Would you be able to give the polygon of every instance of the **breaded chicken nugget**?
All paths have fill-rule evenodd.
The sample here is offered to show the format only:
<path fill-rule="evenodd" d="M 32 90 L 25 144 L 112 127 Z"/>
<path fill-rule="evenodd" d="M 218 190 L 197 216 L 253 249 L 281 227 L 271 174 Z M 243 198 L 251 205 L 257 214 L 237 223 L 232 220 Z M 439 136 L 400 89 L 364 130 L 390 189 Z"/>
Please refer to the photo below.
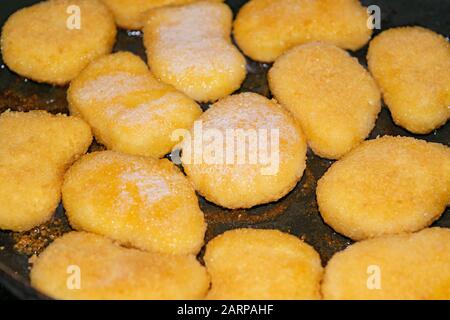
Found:
<path fill-rule="evenodd" d="M 306 135 L 309 145 L 315 153 L 322 157 L 333 159 L 338 159 L 357 145 L 366 138 L 374 127 L 376 119 L 381 107 L 381 94 L 375 82 L 369 73 L 353 58 L 345 51 L 329 44 L 312 43 L 295 47 L 277 59 L 268 76 L 270 88 L 276 99 L 285 107 L 290 110 L 299 121 Z"/>
<path fill-rule="evenodd" d="M 322 292 L 325 299 L 446 299 L 450 299 L 450 229 L 444 228 L 429 228 L 416 233 L 391 236 L 368 240 L 359 242 L 334 255 L 327 265 L 322 286 Z"/>
<path fill-rule="evenodd" d="M 185 172 L 198 192 L 210 201 L 227 208 L 246 208 L 278 200 L 292 190 L 300 179 L 305 168 L 306 150 L 306 141 L 299 126 L 291 115 L 274 101 L 254 93 L 240 93 L 223 99 L 213 105 L 201 116 L 192 129 L 188 139 L 184 140 L 182 146 L 182 161 Z"/>
<path fill-rule="evenodd" d="M 204 297 L 209 287 L 209 278 L 204 267 L 199 263 L 193 255 L 182 255 L 178 256 L 144 252 L 134 249 L 121 247 L 112 241 L 99 235 L 82 232 L 71 232 L 56 240 L 42 252 L 34 263 L 30 274 L 32 286 L 51 297 L 62 299 L 200 299 Z"/>
<path fill-rule="evenodd" d="M 450 44 L 446 38 L 430 30 L 419 27 L 402 27 L 388 30 L 383 32 L 370 43 L 367 57 L 369 68 L 382 90 L 384 100 L 390 110 L 395 123 L 414 133 L 421 134 L 426 134 L 446 123 L 450 116 Z"/>
<path fill-rule="evenodd" d="M 19 231 L 26 231 L 48 220 L 52 215 L 60 200 L 61 194 L 61 188 L 64 172 L 73 161 L 86 152 L 92 140 L 92 136 L 89 126 L 80 119 L 63 115 L 52 115 L 43 111 L 32 111 L 27 113 L 7 111 L 0 115 L 0 229 Z"/>
<path fill-rule="evenodd" d="M 100 58 L 91 64 L 71 83 L 68 93 L 69 108 L 73 114 L 79 115 L 89 123 L 93 129 L 96 139 L 105 145 L 110 149 L 131 154 L 159 157 L 164 157 L 178 141 L 172 140 L 171 135 L 173 131 L 177 129 L 190 128 L 193 122 L 202 112 L 200 106 L 194 101 L 182 93 L 170 86 L 157 81 L 149 71 L 147 65 L 138 57 L 128 52 L 120 52 Z"/>
<path fill-rule="evenodd" d="M 309 42 L 318 41 L 331 43 L 345 49 L 356 50 L 360 48 L 369 41 L 372 31 L 367 25 L 369 17 L 366 10 L 358 0 L 285 0 L 281 1 L 275 0 L 251 0 L 241 8 L 234 23 L 234 36 L 238 45 L 246 55 L 257 61 L 271 62 L 287 50 L 297 45 Z"/>
<path fill-rule="evenodd" d="M 9 68 L 20 75 L 36 81 L 62 85 L 67 83 L 74 78 L 94 59 L 111 51 L 115 40 L 116 30 L 112 13 L 98 0 L 48 0 L 20 10 L 11 15 L 3 27 L 1 39 L 1 48 L 3 59 Z"/>
<path fill-rule="evenodd" d="M 62 190 L 64 206 L 71 225 L 77 230 L 82 230 L 107 236 L 124 244 L 151 251 L 173 254 L 198 253 L 202 245 L 206 227 L 203 214 L 199 207 L 197 198 L 193 188 L 178 168 L 166 159 L 160 160 L 123 154 L 111 151 L 91 153 L 83 157 L 70 168 L 66 174 Z"/>
<path fill-rule="evenodd" d="M 144 26 L 145 14 L 148 10 L 159 7 L 170 5 L 180 5 L 190 3 L 196 0 L 102 0 L 111 10 L 115 17 L 116 22 L 120 27 L 128 29 L 140 29 Z M 217 0 L 222 1 L 224 0 Z"/>
<path fill-rule="evenodd" d="M 321 215 L 327 224 L 333 227 L 336 231 L 356 240 L 360 240 L 388 234 L 417 231 L 429 225 L 440 216 L 450 202 L 450 148 L 440 144 L 432 143 L 407 137 L 394 137 L 387 136 L 373 140 L 366 141 L 343 158 L 332 165 L 322 178 L 318 181 L 317 190 L 317 199 Z"/>
<path fill-rule="evenodd" d="M 202 1 L 178 7 L 168 7 L 151 10 L 148 16 L 144 29 L 144 44 L 146 48 L 149 66 L 156 77 L 182 91 L 195 100 L 204 102 L 217 100 L 230 94 L 239 88 L 246 75 L 246 62 L 244 56 L 232 45 L 230 37 L 232 18 L 232 13 L 228 6 L 222 3 L 211 1 Z"/>
<path fill-rule="evenodd" d="M 320 299 L 320 283 L 323 271 L 318 253 L 310 246 L 294 236 L 275 230 L 235 229 L 218 236 L 208 243 L 204 258 L 207 269 L 211 277 L 212 285 L 211 289 L 207 296 L 208 299 L 235 299 L 239 300 L 252 299 Z"/>

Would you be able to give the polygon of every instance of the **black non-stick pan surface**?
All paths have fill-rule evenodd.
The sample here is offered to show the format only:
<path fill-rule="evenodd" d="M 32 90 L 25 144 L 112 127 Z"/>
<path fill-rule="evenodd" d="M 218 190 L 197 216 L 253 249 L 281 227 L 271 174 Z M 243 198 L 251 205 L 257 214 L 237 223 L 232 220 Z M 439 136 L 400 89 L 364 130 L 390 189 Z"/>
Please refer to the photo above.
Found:
<path fill-rule="evenodd" d="M 333 162 L 314 155 L 309 149 L 306 172 L 294 190 L 282 199 L 274 203 L 246 210 L 227 210 L 211 204 L 200 197 L 200 203 L 206 217 L 208 227 L 205 241 L 229 229 L 242 227 L 265 228 L 275 228 L 299 236 L 314 247 L 320 254 L 324 265 L 332 255 L 348 246 L 352 241 L 335 232 L 323 222 L 319 214 L 315 198 L 316 182 Z M 70 230 L 64 215 L 64 208 L 60 205 L 52 221 L 25 233 L 0 232 L 0 284 L 19 298 L 46 298 L 29 286 L 29 265 L 28 260 L 31 255 L 38 253 L 56 237 Z M 8 109 L 22 111 L 37 109 L 44 109 L 54 113 L 67 113 L 66 88 L 34 83 L 13 73 L 0 60 L 0 113 Z M 393 27 L 409 25 L 419 25 L 433 30 L 447 37 L 450 33 L 450 0 L 362 0 L 365 6 L 374 4 L 380 6 L 382 17 L 381 26 L 383 30 Z M 449 145 L 450 137 L 450 122 L 429 135 L 413 135 L 394 124 L 388 110 L 384 107 L 369 138 L 373 139 L 379 135 L 394 135 L 411 136 L 429 141 L 438 142 Z M 240 91 L 252 91 L 271 97 L 265 76 L 270 65 L 248 60 L 248 75 Z M 129 50 L 145 58 L 141 32 L 120 30 L 114 51 Z M 0 4 L 0 24 L 3 25 L 9 15 L 20 8 L 38 2 L 34 0 L 2 0 Z M 434 225 L 450 228 L 450 212 L 449 208 Z M 354 54 L 365 67 L 367 46 Z M 241 0 L 227 1 L 235 13 L 245 1 Z M 103 148 L 95 143 L 90 150 Z M 209 106 L 203 105 L 204 110 Z M 381 31 L 377 30 L 375 35 Z"/>

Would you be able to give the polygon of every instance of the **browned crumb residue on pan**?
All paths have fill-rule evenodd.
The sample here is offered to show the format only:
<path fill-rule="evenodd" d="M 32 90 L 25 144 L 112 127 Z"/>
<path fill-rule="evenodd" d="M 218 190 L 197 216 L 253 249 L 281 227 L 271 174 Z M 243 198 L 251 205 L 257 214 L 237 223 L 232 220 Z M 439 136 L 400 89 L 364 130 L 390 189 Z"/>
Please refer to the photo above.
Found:
<path fill-rule="evenodd" d="M 61 113 L 67 113 L 67 103 L 65 100 L 65 94 L 58 92 L 52 95 L 51 94 L 52 98 L 46 99 L 44 98 L 51 95 L 49 94 L 47 95 L 43 94 L 42 96 L 36 93 L 23 94 L 23 93 L 13 90 L 2 90 L 0 93 L 0 113 L 8 110 L 24 112 L 37 109 L 41 110 L 45 110 L 54 114 Z"/>
<path fill-rule="evenodd" d="M 259 214 L 255 213 L 251 213 L 246 209 L 237 209 L 233 210 L 221 208 L 216 206 L 204 207 L 202 208 L 204 212 L 208 224 L 237 223 L 251 223 L 249 224 L 264 222 L 273 219 L 278 216 L 282 214 L 288 207 L 288 203 L 276 203 L 271 207 Z"/>
<path fill-rule="evenodd" d="M 316 180 L 312 172 L 305 170 L 304 177 L 298 184 L 294 190 L 283 198 L 275 202 L 268 205 L 260 212 L 257 207 L 250 209 L 238 209 L 232 210 L 223 208 L 209 204 L 205 201 L 200 201 L 201 206 L 206 218 L 208 225 L 214 225 L 228 223 L 238 223 L 255 224 L 274 220 L 277 217 L 281 215 L 292 205 L 301 198 L 308 196 L 314 191 Z"/>
<path fill-rule="evenodd" d="M 68 231 L 68 228 L 61 218 L 55 218 L 44 224 L 25 232 L 13 233 L 13 239 L 15 243 L 14 248 L 18 253 L 30 256 L 38 254 L 50 243 L 55 239 L 61 236 Z"/>
<path fill-rule="evenodd" d="M 29 97 L 23 97 L 19 95 L 15 92 L 10 90 L 6 90 L 1 93 L 0 98 L 0 112 L 3 112 L 9 109 L 16 111 L 27 111 L 31 110 L 36 109 L 36 102 L 38 99 L 37 95 L 35 94 Z"/>

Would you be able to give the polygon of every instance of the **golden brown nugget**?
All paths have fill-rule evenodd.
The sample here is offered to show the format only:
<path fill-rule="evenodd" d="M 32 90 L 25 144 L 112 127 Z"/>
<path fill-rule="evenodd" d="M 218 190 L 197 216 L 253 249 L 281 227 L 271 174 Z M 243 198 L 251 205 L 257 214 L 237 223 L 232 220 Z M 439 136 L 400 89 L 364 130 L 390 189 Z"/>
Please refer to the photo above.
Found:
<path fill-rule="evenodd" d="M 190 3 L 196 0 L 102 0 L 111 10 L 113 13 L 117 24 L 121 27 L 127 29 L 140 29 L 143 27 L 145 19 L 145 13 L 151 9 L 169 5 L 180 5 Z M 222 1 L 224 0 L 217 0 Z"/>
<path fill-rule="evenodd" d="M 368 240 L 359 242 L 334 255 L 327 265 L 322 286 L 322 292 L 325 299 L 412 299 L 416 300 L 435 299 L 450 299 L 450 229 L 437 227 L 423 230 L 417 233 L 391 236 Z"/>
<path fill-rule="evenodd" d="M 66 174 L 62 190 L 64 206 L 71 225 L 76 229 L 107 236 L 124 244 L 150 251 L 172 254 L 198 253 L 202 245 L 206 226 L 203 215 L 193 188 L 178 168 L 166 159 L 160 160 L 123 154 L 111 151 L 90 153 L 83 157 L 70 168 Z"/>
<path fill-rule="evenodd" d="M 234 23 L 234 36 L 238 45 L 246 55 L 257 61 L 271 62 L 292 47 L 309 42 L 320 41 L 334 44 L 344 49 L 357 50 L 366 44 L 370 39 L 372 31 L 367 25 L 370 16 L 358 0 L 285 0 L 281 1 L 275 0 L 251 0 L 241 8 Z"/>
<path fill-rule="evenodd" d="M 105 145 L 110 149 L 131 154 L 159 157 L 166 155 L 178 141 L 172 140 L 171 135 L 175 129 L 189 128 L 202 111 L 196 102 L 172 87 L 157 81 L 149 71 L 147 66 L 139 57 L 127 52 L 121 52 L 103 57 L 90 64 L 71 84 L 68 93 L 69 108 L 73 114 L 79 115 L 89 123 L 93 129 L 96 139 Z"/>
<path fill-rule="evenodd" d="M 395 123 L 414 133 L 421 134 L 426 134 L 446 123 L 450 116 L 450 44 L 446 38 L 427 29 L 419 27 L 402 27 L 388 30 L 383 32 L 370 43 L 367 57 L 369 68 L 382 90 L 384 100 L 390 110 Z"/>
<path fill-rule="evenodd" d="M 199 119 L 191 130 L 190 139 L 184 139 L 182 146 L 182 161 L 185 172 L 197 191 L 207 199 L 221 206 L 228 208 L 248 208 L 253 206 L 278 200 L 292 190 L 300 179 L 305 168 L 306 150 L 306 141 L 299 126 L 291 115 L 274 101 L 254 93 L 242 93 L 222 99 L 210 107 Z"/>
<path fill-rule="evenodd" d="M 3 27 L 1 39 L 1 49 L 4 61 L 9 68 L 20 75 L 36 81 L 62 85 L 67 83 L 74 78 L 94 59 L 111 51 L 115 40 L 116 30 L 112 13 L 98 0 L 48 0 L 20 10 L 11 15 Z M 79 12 L 79 29 L 76 23 L 76 19 L 71 19 Z"/>
<path fill-rule="evenodd" d="M 208 243 L 204 259 L 211 278 L 212 286 L 206 298 L 211 299 L 234 299 L 238 300 L 253 299 L 320 299 L 320 283 L 323 271 L 318 253 L 310 246 L 295 236 L 275 230 L 235 229 L 218 236 Z"/>
<path fill-rule="evenodd" d="M 355 240 L 377 237 L 383 235 L 417 231 L 428 226 L 440 216 L 450 202 L 450 149 L 446 146 L 406 137 L 394 137 L 387 136 L 373 140 L 366 141 L 343 158 L 333 164 L 319 181 L 316 192 L 320 212 L 324 220 L 338 232 Z"/>
<path fill-rule="evenodd" d="M 285 107 L 291 111 L 298 120 L 306 135 L 309 145 L 315 153 L 322 157 L 333 159 L 338 159 L 364 140 L 372 130 L 381 107 L 381 94 L 375 82 L 369 73 L 353 58 L 345 51 L 329 44 L 312 43 L 293 48 L 276 60 L 268 75 L 270 88 L 276 99 Z"/>
<path fill-rule="evenodd" d="M 157 78 L 164 82 L 172 85 L 195 100 L 204 102 L 217 100 L 230 94 L 239 88 L 246 75 L 246 62 L 244 56 L 232 44 L 230 38 L 232 15 L 230 8 L 222 3 L 211 1 L 201 1 L 196 3 L 175 7 L 166 7 L 153 10 L 149 13 L 144 30 L 144 44 L 146 48 L 149 66 Z"/>
<path fill-rule="evenodd" d="M 0 115 L 0 229 L 18 231 L 26 231 L 48 220 L 53 214 L 61 198 L 61 188 L 64 172 L 73 161 L 86 152 L 92 140 L 92 136 L 89 126 L 80 119 L 63 115 L 52 115 L 43 111 L 33 111 L 25 113 L 7 111 Z"/>
<path fill-rule="evenodd" d="M 166 255 L 155 253 L 144 252 L 134 249 L 121 247 L 109 239 L 98 235 L 82 232 L 71 232 L 57 239 L 41 253 L 34 263 L 30 274 L 32 286 L 51 297 L 61 299 L 191 299 L 200 299 L 204 297 L 209 287 L 209 278 L 204 267 L 199 263 L 193 255 Z"/>

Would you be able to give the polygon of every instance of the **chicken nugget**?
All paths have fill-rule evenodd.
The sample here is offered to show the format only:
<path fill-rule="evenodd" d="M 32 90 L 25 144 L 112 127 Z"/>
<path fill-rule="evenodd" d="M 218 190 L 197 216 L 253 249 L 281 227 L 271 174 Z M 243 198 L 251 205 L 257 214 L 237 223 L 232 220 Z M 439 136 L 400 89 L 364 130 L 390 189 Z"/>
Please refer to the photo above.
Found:
<path fill-rule="evenodd" d="M 0 114 L 0 229 L 18 231 L 26 231 L 50 219 L 58 205 L 61 195 L 61 188 L 64 172 L 73 161 L 86 152 L 92 140 L 92 136 L 89 126 L 79 118 L 62 115 L 52 115 L 44 111 L 18 112 L 7 112 Z"/>
<path fill-rule="evenodd" d="M 246 60 L 239 50 L 232 45 L 230 37 L 232 18 L 232 13 L 229 7 L 222 3 L 211 1 L 201 1 L 196 3 L 175 7 L 166 7 L 153 10 L 148 14 L 144 30 L 144 44 L 146 48 L 149 66 L 157 78 L 164 82 L 172 85 L 195 100 L 203 102 L 214 101 L 230 94 L 239 88 L 246 75 Z"/>
<path fill-rule="evenodd" d="M 145 14 L 148 10 L 159 7 L 170 5 L 180 5 L 190 3 L 196 0 L 102 0 L 111 10 L 113 13 L 117 24 L 121 27 L 127 29 L 140 29 L 144 26 Z M 217 0 L 222 1 L 224 0 Z"/>
<path fill-rule="evenodd" d="M 246 55 L 257 61 L 269 62 L 273 61 L 279 56 L 292 47 L 309 42 L 319 41 L 331 43 L 345 49 L 356 50 L 364 46 L 369 40 L 373 31 L 368 26 L 369 15 L 365 9 L 358 0 L 285 0 L 281 1 L 275 0 L 251 0 L 241 8 L 234 23 L 234 36 L 238 45 Z"/>
<path fill-rule="evenodd" d="M 275 230 L 235 229 L 224 233 L 211 240 L 207 245 L 204 260 L 211 278 L 212 286 L 206 298 L 211 299 L 234 299 L 238 300 L 255 299 L 320 299 L 320 283 L 323 271 L 318 253 L 310 246 L 295 236 Z"/>
<path fill-rule="evenodd" d="M 221 206 L 232 209 L 239 208 L 248 208 L 258 205 L 278 200 L 292 190 L 300 179 L 305 168 L 306 152 L 306 141 L 299 126 L 293 117 L 283 108 L 274 101 L 254 93 L 243 93 L 222 99 L 210 107 L 196 122 L 189 135 L 182 143 L 182 155 L 181 159 L 185 172 L 197 191 L 207 199 Z"/>
<path fill-rule="evenodd" d="M 70 223 L 74 229 L 86 231 L 107 236 L 124 244 L 150 251 L 173 254 L 198 253 L 203 244 L 203 240 L 206 227 L 203 214 L 199 207 L 197 198 L 193 188 L 181 172 L 168 159 L 158 160 L 145 157 L 122 154 L 112 151 L 90 153 L 83 157 L 72 166 L 65 175 L 62 191 L 63 203 Z"/>
<path fill-rule="evenodd" d="M 326 267 L 322 287 L 322 292 L 325 299 L 387 299 L 391 300 L 406 299 L 420 300 L 450 299 L 450 228 L 427 228 L 417 233 L 388 236 L 359 242 L 334 255 Z"/>
<path fill-rule="evenodd" d="M 316 193 L 319 209 L 324 221 L 338 232 L 355 240 L 377 237 L 383 235 L 417 231 L 428 226 L 440 216 L 450 202 L 450 148 L 437 143 L 429 143 L 425 141 L 407 137 L 397 137 L 386 136 L 377 139 L 366 141 L 343 158 L 333 164 L 318 182 Z"/>
<path fill-rule="evenodd" d="M 93 129 L 96 139 L 110 149 L 131 154 L 158 157 L 162 157 L 169 152 L 178 141 L 171 139 L 172 132 L 177 129 L 190 128 L 195 119 L 202 113 L 201 108 L 196 102 L 172 87 L 157 81 L 149 71 L 147 66 L 139 57 L 127 52 L 121 52 L 103 57 L 90 64 L 71 84 L 68 93 L 69 108 L 72 114 L 79 115 L 89 123 Z"/>
<path fill-rule="evenodd" d="M 402 27 L 388 30 L 383 32 L 370 43 L 367 57 L 370 70 L 382 90 L 384 100 L 389 108 L 395 123 L 414 133 L 421 134 L 426 134 L 445 124 L 450 117 L 450 45 L 448 39 L 430 30 L 419 27 Z"/>
<path fill-rule="evenodd" d="M 11 70 L 23 76 L 39 82 L 63 85 L 75 78 L 92 60 L 111 51 L 115 40 L 116 28 L 112 14 L 105 5 L 98 0 L 48 0 L 20 10 L 9 17 L 2 30 L 1 41 L 1 49 L 4 61 Z"/>
<path fill-rule="evenodd" d="M 41 253 L 34 263 L 30 273 L 31 283 L 34 288 L 54 298 L 63 299 L 182 299 L 200 299 L 204 297 L 209 287 L 209 278 L 205 269 L 196 259 L 193 255 L 167 255 L 155 253 L 144 252 L 134 249 L 121 247 L 109 239 L 101 236 L 84 232 L 71 232 L 57 239 Z"/>
<path fill-rule="evenodd" d="M 291 111 L 298 120 L 306 135 L 309 145 L 315 153 L 322 157 L 333 159 L 338 159 L 364 140 L 372 130 L 381 107 L 381 94 L 373 78 L 360 64 L 345 51 L 331 44 L 312 43 L 295 47 L 277 59 L 274 65 L 269 72 L 269 86 L 276 99 L 285 107 Z"/>

